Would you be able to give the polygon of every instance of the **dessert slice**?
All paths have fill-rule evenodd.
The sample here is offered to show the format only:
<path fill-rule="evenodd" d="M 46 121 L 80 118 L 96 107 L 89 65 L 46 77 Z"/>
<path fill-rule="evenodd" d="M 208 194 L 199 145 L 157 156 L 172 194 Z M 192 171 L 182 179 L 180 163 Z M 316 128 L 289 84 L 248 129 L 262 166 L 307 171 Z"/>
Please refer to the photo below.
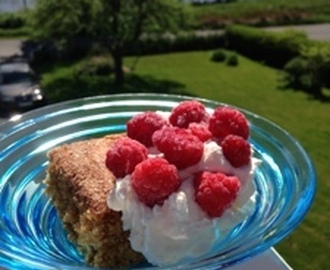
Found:
<path fill-rule="evenodd" d="M 72 143 L 55 148 L 49 152 L 49 164 L 46 190 L 58 211 L 70 238 L 85 254 L 87 263 L 99 267 L 124 267 L 131 266 L 145 259 L 150 263 L 157 266 L 171 266 L 204 256 L 226 237 L 230 231 L 249 217 L 254 211 L 256 189 L 253 182 L 254 174 L 260 161 L 253 157 L 253 150 L 248 140 L 250 131 L 246 117 L 236 109 L 222 106 L 208 112 L 203 104 L 197 101 L 184 101 L 174 108 L 170 114 L 162 112 L 144 112 L 136 115 L 126 123 L 126 136 L 122 134 Z"/>
<path fill-rule="evenodd" d="M 46 184 L 46 192 L 51 198 L 52 202 L 56 208 L 65 228 L 68 232 L 69 239 L 82 251 L 85 256 L 87 263 L 97 267 L 123 267 L 135 264 L 143 260 L 143 256 L 132 249 L 128 239 L 129 235 L 129 231 L 124 231 L 121 219 L 121 213 L 111 210 L 107 205 L 107 198 L 109 191 L 113 190 L 115 178 L 111 172 L 106 168 L 104 158 L 106 153 L 117 139 L 124 135 L 110 135 L 102 138 L 87 140 L 64 145 L 51 150 L 48 154 L 50 162 L 47 173 Z"/>

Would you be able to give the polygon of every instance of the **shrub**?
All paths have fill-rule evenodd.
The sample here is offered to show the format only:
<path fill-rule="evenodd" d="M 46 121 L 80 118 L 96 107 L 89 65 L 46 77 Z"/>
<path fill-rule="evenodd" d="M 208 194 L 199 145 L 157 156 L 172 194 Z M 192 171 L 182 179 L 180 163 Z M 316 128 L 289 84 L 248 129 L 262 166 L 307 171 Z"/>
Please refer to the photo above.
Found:
<path fill-rule="evenodd" d="M 26 27 L 21 27 L 23 28 L 11 29 L 1 29 L 0 27 L 0 37 L 19 37 L 28 36 L 30 33 L 30 29 Z"/>
<path fill-rule="evenodd" d="M 238 52 L 250 58 L 264 63 L 277 68 L 283 68 L 286 63 L 293 58 L 300 55 L 300 49 L 302 44 L 308 45 L 311 43 L 304 32 L 302 32 L 291 30 L 285 31 L 280 33 L 270 32 L 252 27 L 240 25 L 231 25 L 226 30 L 226 34 L 225 34 L 227 42 L 229 48 Z"/>
<path fill-rule="evenodd" d="M 109 75 L 114 72 L 114 65 L 112 57 L 108 56 L 95 56 L 82 62 L 80 65 L 78 65 L 75 71 L 76 78 L 78 78 L 86 76 L 104 76 Z"/>
<path fill-rule="evenodd" d="M 26 51 L 31 51 L 31 65 L 35 67 L 43 64 L 46 63 L 54 62 L 62 58 L 59 51 L 52 42 L 38 42 L 31 40 L 27 41 L 29 42 L 24 42 L 23 46 L 23 50 Z"/>
<path fill-rule="evenodd" d="M 317 80 L 321 82 L 325 86 L 329 86 L 330 84 L 330 43 L 326 42 L 315 42 L 310 46 L 302 46 L 301 51 L 301 55 L 306 58 L 308 59 L 309 64 L 310 68 L 313 72 L 314 73 Z"/>
<path fill-rule="evenodd" d="M 286 85 L 286 86 L 291 87 L 295 89 L 303 89 L 309 86 L 306 86 L 306 77 L 305 75 L 309 73 L 308 61 L 305 57 L 298 56 L 289 61 L 284 67 L 283 69 L 284 73 L 284 81 Z"/>
<path fill-rule="evenodd" d="M 3 29 L 17 29 L 26 26 L 26 16 L 24 13 L 20 12 L 17 12 L 13 13 L 6 13 L 0 14 L 0 28 Z"/>
<path fill-rule="evenodd" d="M 225 51 L 223 49 L 219 49 L 215 51 L 214 51 L 211 58 L 211 61 L 218 62 L 223 62 L 225 61 L 227 56 L 226 55 Z"/>
<path fill-rule="evenodd" d="M 125 55 L 139 55 L 156 54 L 174 52 L 178 52 L 200 50 L 209 50 L 218 48 L 224 46 L 225 39 L 223 34 L 205 35 L 197 35 L 190 33 L 192 34 L 165 35 L 161 37 L 149 36 L 144 37 L 137 43 L 132 44 L 128 44 L 125 48 Z"/>
<path fill-rule="evenodd" d="M 294 58 L 287 63 L 284 68 L 284 78 L 286 85 L 295 89 L 300 89 L 310 93 L 315 96 L 318 97 L 322 96 L 322 88 L 330 85 L 330 81 L 329 77 L 330 71 L 330 44 L 323 42 L 317 42 L 312 45 L 307 47 L 303 45 L 301 51 L 301 56 Z"/>
<path fill-rule="evenodd" d="M 233 53 L 228 57 L 228 58 L 227 62 L 226 62 L 228 66 L 237 66 L 239 62 L 238 63 L 238 58 L 237 54 Z"/>
<path fill-rule="evenodd" d="M 311 71 L 308 73 L 304 74 L 300 77 L 301 89 L 311 94 L 316 97 L 320 97 L 322 92 L 322 84 Z"/>

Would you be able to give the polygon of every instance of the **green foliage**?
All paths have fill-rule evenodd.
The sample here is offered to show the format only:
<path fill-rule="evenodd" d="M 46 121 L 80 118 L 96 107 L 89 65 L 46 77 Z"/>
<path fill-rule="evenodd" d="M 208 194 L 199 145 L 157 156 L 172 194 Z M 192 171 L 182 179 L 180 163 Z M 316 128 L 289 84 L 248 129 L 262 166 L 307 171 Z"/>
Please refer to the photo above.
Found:
<path fill-rule="evenodd" d="M 308 39 L 305 33 L 291 30 L 282 32 L 269 32 L 248 26 L 237 25 L 233 25 L 227 28 L 226 35 L 230 49 L 233 49 L 242 54 L 253 59 L 277 68 L 284 69 L 284 74 L 283 78 L 287 88 L 289 87 L 305 91 L 318 98 L 322 98 L 322 87 L 330 87 L 330 43 L 326 42 L 314 41 Z"/>
<path fill-rule="evenodd" d="M 211 61 L 218 62 L 223 62 L 225 61 L 227 56 L 225 51 L 223 49 L 219 49 L 215 51 L 214 51 L 211 57 Z"/>
<path fill-rule="evenodd" d="M 17 12 L 15 13 L 0 13 L 0 29 L 17 29 L 26 26 L 27 14 L 23 12 Z"/>
<path fill-rule="evenodd" d="M 287 86 L 291 87 L 295 89 L 301 89 L 303 86 L 302 77 L 305 75 L 308 70 L 308 63 L 307 59 L 300 56 L 298 56 L 289 61 L 284 67 L 284 80 Z"/>
<path fill-rule="evenodd" d="M 53 41 L 58 45 L 62 47 L 66 46 L 67 44 L 78 36 L 92 35 L 93 31 L 93 21 L 96 20 L 97 12 L 97 7 L 95 1 L 83 0 L 68 1 L 64 0 L 36 0 L 36 7 L 31 14 L 29 23 L 34 30 L 33 33 L 33 37 L 42 40 L 49 40 Z"/>
<path fill-rule="evenodd" d="M 0 38 L 2 37 L 6 38 L 11 37 L 24 37 L 29 36 L 30 32 L 30 28 L 24 27 L 20 28 L 14 29 L 0 29 Z"/>
<path fill-rule="evenodd" d="M 161 32 L 176 29 L 177 25 L 185 23 L 185 14 L 183 10 L 183 6 L 178 1 L 172 0 L 156 0 L 138 1 L 132 0 L 122 1 L 96 0 L 77 0 L 73 1 L 59 0 L 37 0 L 36 7 L 31 17 L 30 23 L 35 30 L 34 36 L 38 38 L 52 40 L 61 45 L 67 45 L 70 41 L 78 36 L 87 36 L 110 47 L 122 44 L 126 44 L 137 40 L 142 33 L 150 32 Z M 120 3 L 117 8 L 116 2 Z"/>
<path fill-rule="evenodd" d="M 321 88 L 321 84 L 313 70 L 310 62 L 307 58 L 300 56 L 294 58 L 287 63 L 284 68 L 284 79 L 287 88 L 291 88 L 299 90 L 302 90 L 319 95 Z"/>
<path fill-rule="evenodd" d="M 289 87 L 306 91 L 310 93 L 316 97 L 322 96 L 322 88 L 330 85 L 330 80 L 329 76 L 330 72 L 330 44 L 325 42 L 315 42 L 309 46 L 301 46 L 301 56 L 294 58 L 285 65 L 284 70 L 284 80 Z"/>
<path fill-rule="evenodd" d="M 38 0 L 36 7 L 31 20 L 31 24 L 37 29 L 36 36 L 37 37 L 55 42 L 57 46 L 70 52 L 69 54 L 76 52 L 75 47 L 80 44 L 79 40 L 83 37 L 84 40 L 88 39 L 94 43 L 98 43 L 109 51 L 114 59 L 116 84 L 123 84 L 124 76 L 122 69 L 122 60 L 124 51 L 128 44 L 132 45 L 140 39 L 142 35 L 150 33 L 157 34 L 162 34 L 166 31 L 172 31 L 180 24 L 185 24 L 184 4 L 177 0 L 127 0 L 123 1 L 119 0 L 77 0 L 73 1 L 61 0 Z M 80 47 L 78 51 L 83 52 L 85 48 Z M 87 42 L 87 46 L 92 45 Z"/>
<path fill-rule="evenodd" d="M 163 53 L 188 51 L 203 50 L 215 49 L 216 48 L 223 47 L 225 43 L 224 35 L 222 34 L 199 36 L 193 33 L 189 33 L 187 34 L 168 35 L 158 36 L 154 36 L 152 35 L 146 36 L 140 39 L 135 43 L 128 44 L 125 48 L 125 55 L 146 55 Z"/>
<path fill-rule="evenodd" d="M 229 48 L 230 48 L 251 58 L 277 68 L 281 68 L 290 60 L 294 57 L 300 55 L 300 49 L 303 44 L 307 46 L 311 43 L 304 32 L 289 30 L 277 33 L 269 32 L 249 26 L 237 25 L 231 25 L 226 30 L 226 36 Z"/>
<path fill-rule="evenodd" d="M 226 62 L 227 65 L 230 66 L 237 66 L 239 64 L 238 57 L 236 53 L 231 53 L 228 57 L 228 58 Z"/>
<path fill-rule="evenodd" d="M 27 26 L 27 22 L 29 14 L 29 12 L 25 11 L 26 12 L 5 13 L 0 13 L 0 37 L 20 37 L 27 36 L 30 34 L 30 30 Z"/>
<path fill-rule="evenodd" d="M 113 60 L 111 56 L 95 56 L 85 60 L 75 67 L 75 78 L 79 79 L 79 78 L 87 76 L 105 76 L 109 75 L 114 72 L 114 65 Z"/>

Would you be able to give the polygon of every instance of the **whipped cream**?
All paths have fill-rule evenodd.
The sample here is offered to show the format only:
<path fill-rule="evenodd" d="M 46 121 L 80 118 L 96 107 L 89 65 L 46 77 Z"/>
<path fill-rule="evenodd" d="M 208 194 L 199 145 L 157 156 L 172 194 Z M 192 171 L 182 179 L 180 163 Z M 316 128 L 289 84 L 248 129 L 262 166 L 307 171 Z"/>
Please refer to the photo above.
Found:
<path fill-rule="evenodd" d="M 170 195 L 162 206 L 156 205 L 151 208 L 140 202 L 131 184 L 130 175 L 116 181 L 115 187 L 108 195 L 108 207 L 116 211 L 121 211 L 124 230 L 130 230 L 130 241 L 133 249 L 142 253 L 149 262 L 155 265 L 161 266 L 175 264 L 187 259 L 202 256 L 225 237 L 233 228 L 244 221 L 253 213 L 255 206 L 255 187 L 253 181 L 255 170 L 261 161 L 255 158 L 251 158 L 251 164 L 236 169 L 224 158 L 221 147 L 216 143 L 211 141 L 204 144 L 204 153 L 201 161 L 197 164 L 179 172 L 180 177 L 183 181 L 178 191 Z M 193 174 L 201 170 L 220 172 L 237 176 L 241 182 L 241 188 L 235 201 L 231 207 L 227 209 L 220 218 L 209 218 L 194 200 Z M 162 154 L 152 152 L 151 158 Z"/>

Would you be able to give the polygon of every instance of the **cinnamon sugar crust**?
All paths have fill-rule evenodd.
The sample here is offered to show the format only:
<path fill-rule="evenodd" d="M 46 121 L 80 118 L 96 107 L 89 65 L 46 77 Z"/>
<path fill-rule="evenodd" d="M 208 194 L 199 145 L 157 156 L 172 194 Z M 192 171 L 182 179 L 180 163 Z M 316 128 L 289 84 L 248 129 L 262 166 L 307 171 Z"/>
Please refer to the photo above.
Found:
<path fill-rule="evenodd" d="M 128 238 L 129 232 L 122 229 L 121 213 L 112 210 L 108 208 L 106 203 L 108 194 L 114 186 L 115 176 L 105 167 L 105 159 L 106 153 L 112 146 L 115 141 L 123 135 L 110 135 L 102 138 L 76 142 L 55 148 L 48 153 L 50 163 L 48 167 L 46 183 L 46 193 L 50 196 L 53 203 L 56 208 L 65 228 L 68 232 L 69 239 L 78 246 L 85 256 L 87 263 L 97 267 L 126 267 L 137 263 L 143 260 L 143 256 L 131 248 Z"/>

